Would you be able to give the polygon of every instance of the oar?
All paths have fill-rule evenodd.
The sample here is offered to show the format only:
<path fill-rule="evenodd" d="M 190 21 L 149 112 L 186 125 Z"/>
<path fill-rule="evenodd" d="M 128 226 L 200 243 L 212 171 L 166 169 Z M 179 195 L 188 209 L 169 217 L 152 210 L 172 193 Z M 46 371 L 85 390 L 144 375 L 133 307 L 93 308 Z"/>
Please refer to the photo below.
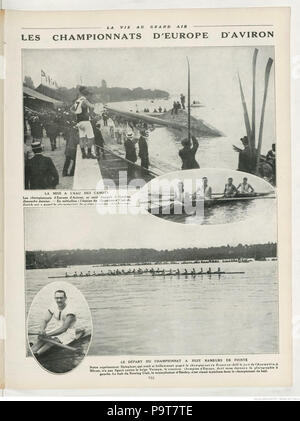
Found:
<path fill-rule="evenodd" d="M 264 121 L 266 103 L 267 97 L 268 89 L 270 74 L 273 62 L 273 58 L 269 58 L 269 59 L 266 66 L 265 77 L 265 85 L 263 101 L 261 116 L 260 126 L 259 133 L 258 144 L 256 162 L 256 174 L 258 174 L 258 166 L 259 168 L 261 150 L 263 133 Z"/>
<path fill-rule="evenodd" d="M 191 118 L 190 101 L 190 66 L 188 57 L 186 57 L 187 61 L 188 71 L 188 137 L 189 143 L 191 140 Z"/>
<path fill-rule="evenodd" d="M 253 56 L 253 78 L 252 99 L 252 134 L 251 139 L 248 141 L 251 142 L 251 149 L 252 153 L 253 153 L 255 149 L 256 131 L 256 66 L 257 60 L 258 50 L 259 49 L 255 48 Z"/>
<path fill-rule="evenodd" d="M 240 91 L 241 98 L 243 109 L 244 115 L 244 119 L 246 130 L 247 135 L 249 142 L 249 146 L 251 150 L 251 138 L 252 132 L 250 124 L 249 116 L 246 102 L 242 85 L 239 73 L 238 76 Z"/>
<path fill-rule="evenodd" d="M 73 352 L 77 352 L 77 349 L 73 347 L 63 344 L 51 338 L 45 337 L 39 333 L 28 332 L 28 335 L 35 336 L 40 336 L 40 339 L 45 342 L 62 348 Z"/>

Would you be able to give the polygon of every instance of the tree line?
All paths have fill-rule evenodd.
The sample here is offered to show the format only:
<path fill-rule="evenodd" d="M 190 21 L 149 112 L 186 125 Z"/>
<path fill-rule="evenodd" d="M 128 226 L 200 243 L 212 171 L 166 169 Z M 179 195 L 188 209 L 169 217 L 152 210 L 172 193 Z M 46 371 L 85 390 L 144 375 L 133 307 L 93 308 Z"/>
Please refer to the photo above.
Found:
<path fill-rule="evenodd" d="M 109 102 L 128 101 L 132 100 L 153 99 L 160 99 L 169 98 L 169 93 L 165 91 L 157 89 L 144 89 L 140 87 L 132 89 L 120 87 L 108 87 L 105 85 L 100 87 L 96 86 L 88 86 L 89 90 L 93 93 L 93 102 L 97 103 L 98 102 L 105 103 Z M 65 103 L 70 104 L 74 102 L 78 95 L 78 91 L 79 85 L 72 88 L 60 87 L 57 89 L 52 89 L 56 99 L 59 99 Z M 31 76 L 25 76 L 24 79 L 23 84 L 28 87 L 32 89 L 36 89 L 32 80 Z"/>
<path fill-rule="evenodd" d="M 146 263 L 155 262 L 160 263 L 164 262 L 187 261 L 212 260 L 223 259 L 240 259 L 253 258 L 257 260 L 261 260 L 277 256 L 277 243 L 268 243 L 263 244 L 228 246 L 224 246 L 204 248 L 182 248 L 171 250 L 158 250 L 149 248 L 137 249 L 111 249 L 83 250 L 79 249 L 73 250 L 39 251 L 26 251 L 26 269 L 44 268 L 65 267 L 71 265 L 87 265 L 102 264 L 106 265 L 113 264 Z"/>

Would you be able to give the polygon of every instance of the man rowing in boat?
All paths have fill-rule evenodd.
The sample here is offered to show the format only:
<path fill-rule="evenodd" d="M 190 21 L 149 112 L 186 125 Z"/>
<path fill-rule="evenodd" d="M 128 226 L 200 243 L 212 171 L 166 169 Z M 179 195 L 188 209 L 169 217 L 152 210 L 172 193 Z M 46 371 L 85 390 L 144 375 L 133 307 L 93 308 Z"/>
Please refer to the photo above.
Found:
<path fill-rule="evenodd" d="M 196 192 L 196 199 L 205 200 L 211 200 L 212 196 L 212 188 L 209 186 L 207 177 L 203 177 L 202 180 L 202 185 Z"/>
<path fill-rule="evenodd" d="M 76 313 L 70 304 L 67 303 L 67 299 L 66 292 L 62 290 L 57 290 L 54 295 L 56 305 L 50 306 L 47 311 L 41 324 L 38 340 L 31 348 L 33 353 L 38 356 L 45 352 L 54 345 L 46 342 L 47 338 L 52 339 L 62 344 L 67 345 L 76 339 L 76 331 L 75 327 L 76 321 Z M 55 326 L 53 329 L 47 330 L 48 325 L 52 320 Z"/>
<path fill-rule="evenodd" d="M 224 193 L 224 197 L 227 198 L 234 197 L 236 196 L 238 192 L 237 189 L 233 183 L 233 178 L 229 177 L 228 180 L 227 184 L 225 186 Z"/>
<path fill-rule="evenodd" d="M 250 195 L 254 193 L 255 192 L 253 187 L 248 183 L 248 181 L 247 177 L 244 177 L 243 180 L 243 182 L 239 184 L 237 188 L 239 195 Z"/>

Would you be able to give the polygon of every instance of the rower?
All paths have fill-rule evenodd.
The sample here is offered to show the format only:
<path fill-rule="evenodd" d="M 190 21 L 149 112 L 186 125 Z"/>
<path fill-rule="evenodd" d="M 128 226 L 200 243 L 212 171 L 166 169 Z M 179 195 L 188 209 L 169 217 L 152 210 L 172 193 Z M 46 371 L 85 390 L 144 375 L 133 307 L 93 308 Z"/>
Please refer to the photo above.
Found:
<path fill-rule="evenodd" d="M 238 185 L 237 189 L 239 193 L 239 194 L 243 195 L 247 195 L 252 194 L 255 192 L 253 187 L 248 183 L 248 181 L 247 177 L 244 177 L 243 180 L 243 182 Z"/>
<path fill-rule="evenodd" d="M 212 273 L 211 268 L 210 266 L 207 272 L 207 274 L 211 274 Z"/>
<path fill-rule="evenodd" d="M 76 277 L 78 276 L 77 271 L 75 271 L 73 276 Z"/>
<path fill-rule="evenodd" d="M 92 152 L 92 147 L 94 147 L 94 132 L 91 124 L 90 117 L 90 112 L 94 110 L 95 106 L 88 99 L 92 94 L 87 87 L 81 86 L 79 89 L 80 96 L 75 102 L 70 109 L 77 117 L 77 127 L 79 131 L 79 138 L 80 146 L 82 154 L 82 158 L 97 158 Z M 85 151 L 87 146 L 87 152 Z"/>
<path fill-rule="evenodd" d="M 212 196 L 212 189 L 208 184 L 208 179 L 207 177 L 203 177 L 202 180 L 202 185 L 196 192 L 196 199 L 209 200 L 211 200 Z"/>
<path fill-rule="evenodd" d="M 203 268 L 201 266 L 201 269 L 199 273 L 199 274 L 203 274 Z"/>
<path fill-rule="evenodd" d="M 196 275 L 195 267 L 194 269 L 193 267 L 191 274 L 192 272 L 192 275 Z"/>
<path fill-rule="evenodd" d="M 81 271 L 79 276 L 82 276 L 80 277 L 84 276 L 82 271 Z"/>
<path fill-rule="evenodd" d="M 228 180 L 227 184 L 225 186 L 224 193 L 224 197 L 226 198 L 235 197 L 238 192 L 236 187 L 234 186 L 233 182 L 233 178 L 229 177 Z"/>
<path fill-rule="evenodd" d="M 221 271 L 220 266 L 219 268 L 218 266 L 218 271 L 217 271 L 220 275 Z"/>
<path fill-rule="evenodd" d="M 66 271 L 65 276 L 66 277 L 68 277 L 68 273 Z"/>
<path fill-rule="evenodd" d="M 57 290 L 54 295 L 55 303 L 49 306 L 41 323 L 38 339 L 36 343 L 31 348 L 34 355 L 39 356 L 54 345 L 42 340 L 44 339 L 53 339 L 59 342 L 59 343 L 67 345 L 76 339 L 76 330 L 75 326 L 76 322 L 76 313 L 72 306 L 67 303 L 67 296 L 65 290 Z M 48 325 L 50 321 L 54 321 L 55 327 L 47 330 Z"/>

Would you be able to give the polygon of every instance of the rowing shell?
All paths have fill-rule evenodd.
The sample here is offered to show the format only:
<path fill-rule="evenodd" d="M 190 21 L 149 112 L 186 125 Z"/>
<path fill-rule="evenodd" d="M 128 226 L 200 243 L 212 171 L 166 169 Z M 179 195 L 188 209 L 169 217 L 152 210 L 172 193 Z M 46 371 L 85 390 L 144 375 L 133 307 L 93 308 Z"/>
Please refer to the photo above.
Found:
<path fill-rule="evenodd" d="M 241 195 L 233 197 L 226 197 L 207 199 L 206 200 L 200 199 L 191 201 L 191 208 L 199 205 L 205 208 L 220 206 L 244 201 L 246 202 L 257 199 L 271 198 L 275 198 L 275 196 L 270 196 L 271 192 L 265 193 L 256 193 L 252 195 L 247 196 Z M 182 202 L 174 200 L 176 201 L 169 201 L 164 204 L 160 205 L 153 204 L 155 205 L 148 207 L 148 212 L 155 214 L 167 214 L 165 215 L 176 213 L 181 210 L 181 211 L 185 212 L 184 204 Z M 189 213 L 194 210 L 195 209 L 189 209 Z"/>
<path fill-rule="evenodd" d="M 164 273 L 160 272 L 154 273 L 149 272 L 148 274 L 144 273 L 145 274 L 135 274 L 135 276 L 141 275 L 146 276 L 144 275 L 159 276 L 194 276 L 213 275 L 232 274 L 245 274 L 245 272 L 228 272 L 216 271 L 214 272 L 201 272 L 193 273 L 195 272 L 190 272 L 184 273 L 186 272 L 180 273 Z"/>
<path fill-rule="evenodd" d="M 72 275 L 64 276 L 66 275 L 56 276 L 49 276 L 48 278 L 56 279 L 61 278 L 79 278 L 88 277 L 119 276 L 141 276 L 139 275 L 148 276 L 153 276 L 157 275 L 159 276 L 164 275 L 162 276 L 177 275 L 183 276 L 186 275 L 202 275 L 223 274 L 241 274 L 246 272 L 233 272 L 217 271 L 209 273 L 207 272 L 201 272 L 195 273 L 189 272 L 187 273 L 183 272 L 179 274 L 175 273 L 170 274 L 172 273 L 155 272 L 155 273 L 148 271 L 149 272 L 144 272 L 138 273 L 140 272 L 122 273 L 110 273 L 90 274 L 76 275 Z"/>
<path fill-rule="evenodd" d="M 68 372 L 72 370 L 82 361 L 86 354 L 91 340 L 91 334 L 83 330 L 80 334 L 77 335 L 76 339 L 67 345 L 58 346 L 56 341 L 50 338 L 45 338 L 44 343 L 52 343 L 53 341 L 53 346 L 40 356 L 35 357 L 40 365 L 49 371 L 53 373 L 64 373 Z"/>

